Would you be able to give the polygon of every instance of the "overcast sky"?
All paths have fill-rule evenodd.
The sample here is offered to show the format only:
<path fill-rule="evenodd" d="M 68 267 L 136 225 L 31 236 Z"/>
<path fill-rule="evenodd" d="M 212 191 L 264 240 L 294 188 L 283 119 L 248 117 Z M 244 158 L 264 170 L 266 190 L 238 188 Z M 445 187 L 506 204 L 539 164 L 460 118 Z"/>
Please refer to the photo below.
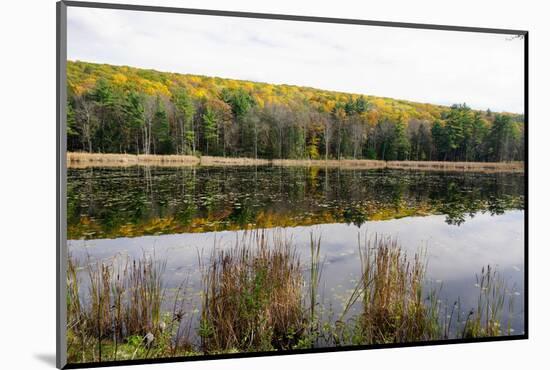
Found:
<path fill-rule="evenodd" d="M 162 71 L 205 75 L 273 83 L 282 83 L 447 105 L 464 102 L 474 108 L 522 113 L 524 101 L 523 90 L 523 40 L 504 35 L 318 23 L 143 12 L 68 7 L 68 59 L 156 69 Z"/>

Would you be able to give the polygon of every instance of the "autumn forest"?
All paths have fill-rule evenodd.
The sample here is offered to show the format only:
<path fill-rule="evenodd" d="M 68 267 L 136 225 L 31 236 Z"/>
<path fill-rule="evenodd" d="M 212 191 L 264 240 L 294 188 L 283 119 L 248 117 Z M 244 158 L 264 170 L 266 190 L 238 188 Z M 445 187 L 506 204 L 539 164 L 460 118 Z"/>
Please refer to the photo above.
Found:
<path fill-rule="evenodd" d="M 67 66 L 68 90 L 68 151 L 102 153 L 155 154 L 182 154 L 236 157 L 302 159 L 356 159 L 465 161 L 494 162 L 523 160 L 524 115 L 474 110 L 462 103 L 450 107 L 370 96 L 327 91 L 311 88 L 162 72 L 122 66 L 69 61 Z"/>

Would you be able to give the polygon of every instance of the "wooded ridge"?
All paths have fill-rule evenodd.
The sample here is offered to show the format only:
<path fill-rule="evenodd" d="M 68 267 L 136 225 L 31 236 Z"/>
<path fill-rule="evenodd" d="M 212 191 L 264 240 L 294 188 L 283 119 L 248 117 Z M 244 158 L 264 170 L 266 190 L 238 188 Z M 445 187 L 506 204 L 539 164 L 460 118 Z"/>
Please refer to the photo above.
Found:
<path fill-rule="evenodd" d="M 524 157 L 524 119 L 522 114 L 472 110 L 465 104 L 457 104 L 450 107 L 372 96 L 322 90 L 313 88 L 164 72 L 121 66 L 74 61 L 68 61 L 67 66 L 68 97 L 67 118 L 68 152 L 209 156 L 304 160 L 333 159 L 367 159 L 389 161 L 466 161 L 485 162 L 522 161 Z"/>

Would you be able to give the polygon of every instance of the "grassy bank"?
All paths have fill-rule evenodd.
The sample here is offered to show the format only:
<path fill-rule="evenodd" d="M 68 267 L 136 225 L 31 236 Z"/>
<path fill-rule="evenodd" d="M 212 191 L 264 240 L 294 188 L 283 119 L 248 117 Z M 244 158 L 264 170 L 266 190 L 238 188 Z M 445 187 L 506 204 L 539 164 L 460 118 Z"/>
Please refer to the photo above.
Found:
<path fill-rule="evenodd" d="M 435 171 L 483 172 L 524 172 L 524 162 L 447 162 L 425 161 L 389 161 L 353 159 L 331 160 L 319 160 L 265 159 L 224 157 L 179 155 L 146 155 L 69 152 L 67 156 L 67 167 L 72 168 L 101 167 L 148 166 L 176 167 L 181 166 L 259 166 L 263 165 L 284 166 L 298 166 L 351 169 L 382 169 L 386 168 L 393 169 Z"/>
<path fill-rule="evenodd" d="M 271 161 L 272 165 L 277 166 L 296 166 L 317 167 L 340 168 L 367 169 L 381 169 L 386 168 L 386 162 L 377 160 L 355 160 L 351 159 L 333 160 L 303 160 L 281 159 L 275 159 Z"/>
<path fill-rule="evenodd" d="M 330 304 L 319 299 L 323 266 L 321 240 L 312 235 L 310 261 L 302 261 L 290 239 L 280 232 L 262 231 L 244 234 L 231 248 L 224 250 L 216 248 L 208 258 L 198 257 L 202 278 L 198 321 L 193 319 L 193 305 L 185 305 L 191 298 L 185 288 L 185 280 L 178 289 L 166 290 L 163 278 L 165 263 L 148 256 L 132 261 L 115 260 L 80 263 L 72 258 L 68 259 L 67 326 L 68 357 L 70 363 L 224 353 L 285 350 L 318 347 L 410 342 L 454 338 L 475 338 L 510 334 L 510 327 L 503 324 L 503 307 L 514 305 L 506 286 L 499 273 L 486 266 L 476 278 L 479 294 L 477 307 L 460 307 L 460 302 L 448 307 L 441 303 L 436 289 L 425 290 L 426 255 L 424 251 L 408 257 L 394 238 L 378 237 L 359 243 L 361 268 L 355 288 L 347 293 L 347 300 L 337 317 L 323 314 L 331 311 Z M 362 307 L 357 314 L 350 315 L 350 307 Z M 87 292 L 82 289 L 82 279 L 87 279 Z"/>
<path fill-rule="evenodd" d="M 270 165 L 270 160 L 247 158 L 217 157 L 206 156 L 176 155 L 143 155 L 121 154 L 86 153 L 82 152 L 69 152 L 67 155 L 67 167 L 72 168 L 101 167 L 114 167 L 135 166 L 137 165 L 144 166 L 174 167 L 185 166 L 238 166 L 263 165 Z"/>
<path fill-rule="evenodd" d="M 520 173 L 524 172 L 524 162 L 447 162 L 425 161 L 388 161 L 385 168 L 394 169 L 419 170 L 452 171 L 465 172 L 484 172 L 488 173 L 499 172 L 511 172 Z"/>
<path fill-rule="evenodd" d="M 67 165 L 69 168 L 88 167 L 117 167 L 141 165 L 162 166 L 190 166 L 199 165 L 200 161 L 198 157 L 183 155 L 144 155 L 122 154 L 94 153 L 76 152 L 69 152 L 67 155 Z"/>

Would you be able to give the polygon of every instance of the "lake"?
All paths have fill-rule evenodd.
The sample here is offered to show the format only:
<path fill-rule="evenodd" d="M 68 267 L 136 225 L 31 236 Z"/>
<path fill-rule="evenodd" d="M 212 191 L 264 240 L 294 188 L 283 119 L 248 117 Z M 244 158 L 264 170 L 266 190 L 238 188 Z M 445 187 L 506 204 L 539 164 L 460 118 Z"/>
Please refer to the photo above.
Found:
<path fill-rule="evenodd" d="M 330 169 L 301 167 L 141 167 L 68 169 L 68 248 L 71 255 L 80 260 L 107 260 L 124 256 L 138 258 L 145 253 L 167 262 L 163 278 L 165 287 L 172 290 L 186 280 L 189 298 L 186 308 L 195 313 L 192 319 L 197 324 L 200 308 L 201 275 L 198 255 L 209 257 L 214 249 L 230 249 L 238 238 L 257 229 L 266 229 L 268 234 L 281 233 L 292 242 L 307 271 L 311 235 L 321 238 L 322 271 L 319 298 L 327 308 L 323 314 L 327 320 L 340 313 L 358 281 L 361 269 L 358 241 L 380 236 L 395 238 L 410 257 L 421 250 L 426 252 L 426 288 L 437 290 L 440 303 L 450 308 L 459 300 L 462 316 L 475 306 L 479 293 L 476 277 L 487 264 L 497 269 L 507 287 L 506 293 L 513 302 L 513 309 L 504 306 L 503 313 L 513 334 L 523 334 L 524 254 L 524 174 L 441 172 L 426 171 Z M 362 309 L 357 302 L 346 315 L 351 317 Z"/>

